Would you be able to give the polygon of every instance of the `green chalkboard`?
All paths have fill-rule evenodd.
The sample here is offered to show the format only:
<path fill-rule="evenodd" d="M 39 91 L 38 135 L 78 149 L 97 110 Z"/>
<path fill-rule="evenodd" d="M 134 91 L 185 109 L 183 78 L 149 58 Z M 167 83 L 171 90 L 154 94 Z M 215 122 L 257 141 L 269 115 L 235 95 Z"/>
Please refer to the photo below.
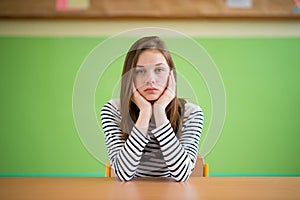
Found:
<path fill-rule="evenodd" d="M 0 101 L 1 114 L 0 143 L 0 176 L 104 176 L 105 166 L 99 162 L 86 150 L 79 137 L 73 120 L 72 105 L 72 95 L 74 83 L 77 73 L 84 59 L 106 37 L 40 37 L 0 36 L 0 64 L 1 68 L 0 79 L 1 96 Z M 300 136 L 299 132 L 300 94 L 299 64 L 300 38 L 193 38 L 205 48 L 218 67 L 223 80 L 226 91 L 226 118 L 223 131 L 215 147 L 205 158 L 205 162 L 210 164 L 210 175 L 214 176 L 265 175 L 286 175 L 295 176 L 300 174 L 299 147 Z M 119 79 L 124 55 L 113 61 L 99 83 L 95 98 L 95 113 L 98 117 L 102 105 L 112 97 L 112 88 Z M 198 82 L 191 77 L 191 82 L 197 85 L 196 95 L 205 113 L 206 123 L 203 132 L 204 139 L 211 114 L 210 96 L 205 84 L 200 78 Z M 186 77 L 194 73 L 188 68 L 189 63 L 178 55 L 174 55 L 175 62 L 179 72 Z M 102 89 L 105 83 L 106 89 Z M 103 154 L 107 149 L 103 148 Z"/>

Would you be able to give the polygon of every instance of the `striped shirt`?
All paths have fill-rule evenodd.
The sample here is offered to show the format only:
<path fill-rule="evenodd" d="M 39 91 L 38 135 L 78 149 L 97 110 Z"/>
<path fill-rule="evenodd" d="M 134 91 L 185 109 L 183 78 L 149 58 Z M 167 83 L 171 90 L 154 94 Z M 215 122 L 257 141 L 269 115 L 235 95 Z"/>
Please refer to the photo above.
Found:
<path fill-rule="evenodd" d="M 104 131 L 106 145 L 111 166 L 114 170 L 118 178 L 123 181 L 128 181 L 135 177 L 170 177 L 177 181 L 184 181 L 188 179 L 191 173 L 194 168 L 198 153 L 198 146 L 203 126 L 204 119 L 202 109 L 198 106 L 188 102 L 185 103 L 184 116 L 180 136 L 176 136 L 169 121 L 156 128 L 154 120 L 150 120 L 147 137 L 134 126 L 126 141 L 122 137 L 122 132 L 120 126 L 121 121 L 120 104 L 120 99 L 113 99 L 104 105 L 101 111 L 101 117 L 102 127 Z"/>

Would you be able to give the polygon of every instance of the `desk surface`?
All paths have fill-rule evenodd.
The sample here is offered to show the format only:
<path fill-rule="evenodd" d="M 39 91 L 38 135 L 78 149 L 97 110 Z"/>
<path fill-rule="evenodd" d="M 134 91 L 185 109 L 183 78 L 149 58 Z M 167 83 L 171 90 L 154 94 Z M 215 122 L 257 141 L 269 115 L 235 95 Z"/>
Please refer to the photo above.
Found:
<path fill-rule="evenodd" d="M 50 199 L 54 200 L 61 199 L 85 199 L 89 200 L 94 199 L 124 199 L 128 200 L 141 199 L 179 199 L 181 200 L 186 199 L 190 200 L 195 199 L 252 199 L 300 199 L 300 177 L 210 177 L 206 178 L 202 177 L 191 177 L 187 182 L 174 182 L 167 179 L 140 179 L 128 182 L 121 182 L 113 178 L 14 178 L 0 178 L 0 199 L 6 200 L 11 199 Z"/>

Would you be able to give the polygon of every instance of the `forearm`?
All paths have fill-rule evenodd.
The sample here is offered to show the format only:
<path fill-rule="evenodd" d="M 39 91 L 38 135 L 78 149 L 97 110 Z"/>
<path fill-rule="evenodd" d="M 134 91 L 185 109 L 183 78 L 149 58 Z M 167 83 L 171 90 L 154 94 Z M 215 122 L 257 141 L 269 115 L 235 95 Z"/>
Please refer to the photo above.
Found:
<path fill-rule="evenodd" d="M 136 126 L 133 126 L 131 131 L 127 140 L 125 141 L 123 137 L 123 133 L 120 127 L 120 121 L 118 121 L 119 117 L 117 114 L 119 111 L 110 103 L 105 104 L 101 111 L 101 117 L 102 127 L 104 131 L 105 136 L 105 140 L 108 152 L 108 155 L 112 168 L 119 179 L 123 181 L 127 181 L 133 178 L 135 174 L 138 165 L 141 159 L 142 153 L 145 147 L 149 140 L 144 134 L 140 132 Z"/>
<path fill-rule="evenodd" d="M 141 159 L 142 155 L 142 153 L 146 145 L 149 141 L 149 139 L 142 134 L 136 127 L 133 127 L 133 128 L 130 135 L 123 146 L 119 148 L 111 158 L 112 166 L 118 178 L 123 181 L 127 181 L 131 180 L 134 176 Z"/>
<path fill-rule="evenodd" d="M 168 168 L 171 174 L 172 178 L 177 181 L 183 181 L 187 180 L 189 176 L 194 165 L 194 159 L 191 159 L 190 155 L 188 153 L 183 146 L 179 141 L 176 136 L 169 122 L 165 124 L 163 124 L 163 126 L 156 129 L 153 133 L 159 142 L 162 154 Z"/>
<path fill-rule="evenodd" d="M 203 125 L 203 114 L 201 109 L 196 107 L 189 111 L 189 117 L 183 121 L 180 137 L 175 134 L 171 126 L 170 122 L 166 122 L 152 131 L 152 132 L 158 141 L 160 145 L 163 157 L 170 171 L 172 177 L 177 181 L 185 181 L 189 176 L 194 167 L 198 152 L 198 146 Z"/>

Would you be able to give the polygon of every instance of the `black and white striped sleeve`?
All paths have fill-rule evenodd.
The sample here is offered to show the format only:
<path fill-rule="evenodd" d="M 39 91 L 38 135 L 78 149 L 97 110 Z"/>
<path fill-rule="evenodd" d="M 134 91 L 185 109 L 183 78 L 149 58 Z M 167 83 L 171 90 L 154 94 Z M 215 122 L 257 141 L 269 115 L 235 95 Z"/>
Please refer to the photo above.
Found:
<path fill-rule="evenodd" d="M 103 106 L 101 112 L 101 117 L 102 127 L 104 131 L 105 136 L 105 140 L 108 152 L 108 156 L 110 161 L 111 166 L 114 170 L 118 178 L 123 181 L 127 181 L 131 180 L 134 176 L 137 168 L 140 162 L 142 156 L 142 152 L 149 141 L 149 139 L 143 134 L 134 126 L 126 142 L 122 137 L 122 132 L 120 127 L 121 115 L 115 106 L 110 102 L 109 102 Z"/>
<path fill-rule="evenodd" d="M 184 181 L 188 179 L 191 173 L 194 168 L 198 153 L 198 147 L 203 126 L 203 121 L 204 119 L 202 109 L 198 106 L 194 105 L 193 108 L 185 118 L 183 122 L 181 137 L 178 140 L 169 121 L 158 127 L 152 131 L 152 132 L 159 142 L 164 159 L 173 179 L 177 181 Z"/>

